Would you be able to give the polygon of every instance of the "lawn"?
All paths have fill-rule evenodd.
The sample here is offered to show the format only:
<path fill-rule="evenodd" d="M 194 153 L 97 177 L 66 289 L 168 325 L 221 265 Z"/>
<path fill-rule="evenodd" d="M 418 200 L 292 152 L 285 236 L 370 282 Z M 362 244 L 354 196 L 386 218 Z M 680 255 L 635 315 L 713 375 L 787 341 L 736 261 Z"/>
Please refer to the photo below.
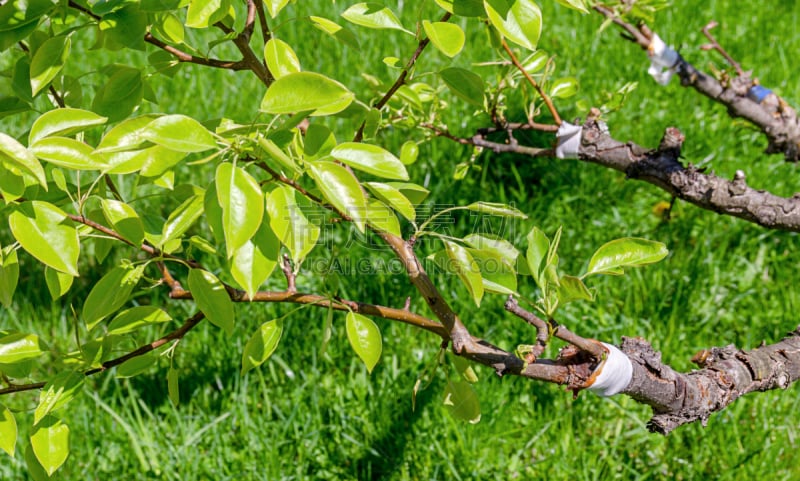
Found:
<path fill-rule="evenodd" d="M 798 388 L 749 395 L 702 424 L 684 426 L 666 438 L 647 432 L 649 409 L 623 396 L 604 399 L 583 392 L 575 399 L 561 387 L 516 378 L 498 378 L 490 369 L 478 368 L 481 421 L 474 425 L 451 419 L 442 403 L 446 374 L 440 370 L 412 406 L 412 390 L 419 375 L 436 360 L 437 337 L 377 318 L 384 339 L 383 356 L 370 375 L 348 346 L 343 315 L 335 315 L 333 337 L 325 353 L 320 355 L 325 310 L 309 308 L 287 315 L 282 341 L 272 358 L 260 368 L 239 376 L 242 351 L 249 334 L 262 322 L 291 313 L 295 305 L 237 305 L 237 324 L 232 337 L 205 322 L 179 343 L 174 362 L 180 373 L 181 404 L 174 407 L 167 397 L 167 360 L 134 379 L 118 379 L 111 373 L 90 377 L 87 389 L 62 415 L 71 429 L 71 455 L 59 475 L 63 479 L 277 480 L 558 479 L 796 479 L 800 477 Z M 420 159 L 410 170 L 411 179 L 432 190 L 426 206 L 464 204 L 479 200 L 510 203 L 530 216 L 501 229 L 523 250 L 527 233 L 534 224 L 550 234 L 563 225 L 561 261 L 565 271 L 579 272 L 595 248 L 616 237 L 637 236 L 664 242 L 672 252 L 663 262 L 617 277 L 594 280 L 599 296 L 595 303 L 573 304 L 560 311 L 561 321 L 582 335 L 616 343 L 624 336 L 644 336 L 675 369 L 691 370 L 690 357 L 700 349 L 731 344 L 747 348 L 776 341 L 798 325 L 798 235 L 773 231 L 677 202 L 668 222 L 652 212 L 658 203 L 671 200 L 663 191 L 600 167 L 571 160 L 535 159 L 483 153 L 463 180 L 454 180 L 455 165 L 470 158 L 472 150 L 436 137 L 420 147 Z M 640 48 L 620 38 L 613 26 L 598 34 L 599 15 L 582 16 L 551 1 L 543 1 L 544 27 L 540 47 L 555 56 L 556 74 L 580 79 L 579 96 L 556 104 L 566 120 L 586 115 L 575 106 L 575 98 L 594 106 L 627 82 L 639 82 L 624 107 L 606 118 L 614 137 L 655 147 L 665 127 L 677 126 L 686 134 L 684 160 L 730 178 L 739 169 L 746 171 L 749 185 L 788 196 L 797 190 L 798 167 L 762 153 L 767 142 L 749 126 L 729 118 L 723 108 L 678 85 L 658 86 L 646 73 L 648 62 Z M 792 104 L 800 102 L 792 53 L 800 50 L 795 2 L 774 2 L 770 10 L 729 0 L 698 3 L 680 0 L 657 15 L 653 28 L 698 67 L 723 66 L 720 56 L 696 48 L 705 41 L 699 30 L 712 18 L 722 23 L 714 33 L 734 58 Z M 360 52 L 336 43 L 297 18 L 311 14 L 334 18 L 349 4 L 320 1 L 291 5 L 276 21 L 275 35 L 293 45 L 304 68 L 340 79 L 364 101 L 370 98 L 365 71 L 388 83 L 399 72 L 381 63 L 384 57 L 409 58 L 417 43 L 409 36 L 391 32 L 361 44 Z M 146 109 L 209 119 L 225 117 L 244 123 L 260 118 L 256 108 L 264 90 L 251 76 L 184 66 L 175 78 L 154 77 L 152 85 L 160 102 Z M 80 308 L 94 278 L 79 280 L 67 296 L 53 304 L 45 287 L 41 270 L 24 266 L 13 309 L 0 309 L 0 328 L 39 331 L 57 354 L 75 350 L 73 307 Z M 457 278 L 435 277 L 472 332 L 508 350 L 535 339 L 531 328 L 502 310 L 503 296 L 490 295 L 478 310 Z M 377 273 L 369 277 L 338 273 L 342 297 L 398 307 L 411 295 L 413 311 L 430 313 L 402 274 Z M 498 59 L 485 49 L 486 33 L 473 21 L 463 21 L 468 37 L 467 49 L 452 62 L 459 66 Z M 446 118 L 453 131 L 465 136 L 488 123 L 453 96 Z M 18 442 L 16 458 L 0 457 L 0 479 L 26 479 L 23 446 Z M 411 2 L 399 11 L 405 24 L 441 16 L 432 2 Z M 71 67 L 90 84 L 96 64 L 130 61 L 106 51 Z M 390 259 L 390 251 L 357 246 L 329 250 L 343 259 Z M 422 78 L 451 62 L 433 49 L 423 53 L 416 74 Z M 36 392 L 3 397 L 11 409 L 33 411 L 39 398 Z M 0 130 L 18 136 L 27 130 L 31 116 L 2 118 Z M 297 281 L 301 290 L 316 291 L 333 277 L 309 271 Z M 396 153 L 407 132 L 387 128 L 377 142 Z M 207 169 L 181 171 L 176 183 L 208 184 Z M 474 218 L 455 216 L 447 228 L 463 236 L 475 229 Z M 193 305 L 185 301 L 168 307 L 176 320 L 192 314 Z M 138 296 L 154 303 L 166 300 L 167 291 L 156 289 Z M 136 339 L 141 343 L 167 331 L 152 329 Z M 340 240 L 348 233 L 339 227 L 328 234 Z M 269 283 L 280 289 L 283 281 L 276 271 Z M 434 244 L 422 243 L 421 252 L 433 252 Z M 10 236 L 0 228 L 0 243 Z"/>

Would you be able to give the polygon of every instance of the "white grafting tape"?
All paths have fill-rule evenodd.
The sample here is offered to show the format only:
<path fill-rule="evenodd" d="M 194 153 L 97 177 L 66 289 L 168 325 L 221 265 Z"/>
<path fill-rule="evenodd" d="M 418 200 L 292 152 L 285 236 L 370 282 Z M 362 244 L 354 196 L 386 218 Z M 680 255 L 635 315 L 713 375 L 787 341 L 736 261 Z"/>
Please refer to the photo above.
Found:
<path fill-rule="evenodd" d="M 596 370 L 600 371 L 596 377 L 593 384 L 587 388 L 589 390 L 602 397 L 610 397 L 624 390 L 629 384 L 632 378 L 632 374 L 633 368 L 630 359 L 616 347 L 607 343 L 601 343 L 608 349 L 608 354 L 604 362 L 599 365 Z"/>
<path fill-rule="evenodd" d="M 651 63 L 648 72 L 660 85 L 667 85 L 675 71 L 674 67 L 676 66 L 680 58 L 678 53 L 670 47 L 666 45 L 658 35 L 654 34 L 651 40 L 650 46 L 648 48 L 648 53 Z"/>
<path fill-rule="evenodd" d="M 582 130 L 582 126 L 576 126 L 564 121 L 563 120 L 557 131 L 557 137 L 558 143 L 555 151 L 556 157 L 561 159 L 572 158 L 578 158 L 581 140 Z"/>

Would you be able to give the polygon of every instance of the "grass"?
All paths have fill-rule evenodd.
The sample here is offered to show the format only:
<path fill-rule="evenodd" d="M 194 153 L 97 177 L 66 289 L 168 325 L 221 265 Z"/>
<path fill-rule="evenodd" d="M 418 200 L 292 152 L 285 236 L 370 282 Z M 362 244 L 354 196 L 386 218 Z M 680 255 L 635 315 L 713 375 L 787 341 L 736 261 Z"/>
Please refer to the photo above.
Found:
<path fill-rule="evenodd" d="M 559 387 L 512 378 L 498 379 L 487 369 L 478 370 L 482 421 L 474 426 L 452 420 L 441 404 L 445 378 L 440 372 L 411 409 L 411 387 L 438 350 L 435 337 L 377 319 L 384 336 L 383 357 L 370 376 L 348 347 L 340 314 L 335 318 L 333 339 L 325 356 L 318 355 L 324 311 L 307 309 L 288 317 L 281 345 L 267 364 L 240 377 L 241 352 L 248 336 L 260 323 L 287 313 L 290 306 L 237 306 L 237 326 L 230 339 L 204 322 L 177 346 L 175 362 L 180 374 L 181 404 L 174 408 L 166 397 L 167 360 L 132 380 L 103 375 L 88 379 L 89 388 L 62 413 L 72 432 L 71 455 L 60 475 L 64 479 L 255 479 L 406 480 L 429 479 L 663 479 L 743 478 L 796 479 L 800 474 L 798 450 L 798 388 L 750 395 L 709 419 L 707 427 L 689 425 L 664 438 L 646 432 L 649 409 L 625 397 L 601 399 L 585 393 L 574 399 Z M 596 166 L 570 161 L 535 160 L 484 154 L 464 181 L 453 181 L 450 174 L 471 152 L 440 138 L 421 146 L 421 161 L 410 170 L 414 180 L 430 186 L 432 202 L 461 204 L 481 200 L 513 203 L 532 218 L 505 230 L 520 248 L 531 225 L 551 233 L 563 224 L 562 266 L 577 273 L 597 246 L 615 237 L 634 235 L 666 242 L 672 254 L 662 263 L 615 278 L 595 280 L 600 296 L 594 304 L 572 305 L 561 313 L 563 322 L 582 334 L 617 343 L 623 335 L 648 338 L 674 368 L 690 370 L 689 358 L 700 348 L 733 344 L 748 348 L 777 340 L 798 324 L 797 253 L 800 243 L 796 234 L 770 231 L 678 202 L 671 221 L 665 223 L 651 213 L 654 204 L 669 199 L 665 193 Z M 724 109 L 675 84 L 662 88 L 647 78 L 644 54 L 634 45 L 621 41 L 611 29 L 597 36 L 598 17 L 573 14 L 550 2 L 542 2 L 546 21 L 541 47 L 556 55 L 558 73 L 580 78 L 582 98 L 593 104 L 629 80 L 640 82 L 625 107 L 607 118 L 615 137 L 655 146 L 665 126 L 676 125 L 686 133 L 685 159 L 729 177 L 738 169 L 746 170 L 749 184 L 788 196 L 795 190 L 796 167 L 761 154 L 766 142 L 749 128 L 727 118 Z M 657 31 L 700 67 L 719 59 L 694 48 L 703 41 L 698 30 L 712 17 L 724 25 L 715 33 L 734 57 L 796 106 L 800 96 L 787 55 L 800 49 L 800 40 L 792 33 L 798 11 L 781 1 L 770 16 L 730 0 L 709 2 L 699 16 L 691 2 L 676 1 L 673 9 L 659 14 Z M 243 122 L 254 119 L 261 91 L 248 76 L 186 66 L 174 81 L 154 77 L 154 88 L 162 103 L 147 109 L 183 113 L 205 119 L 227 116 Z M 344 79 L 356 93 L 368 88 L 359 72 L 371 72 L 388 82 L 398 73 L 380 62 L 384 56 L 408 57 L 414 41 L 400 33 L 380 34 L 378 43 L 363 41 L 360 54 L 330 42 L 321 34 L 310 34 L 288 15 L 276 32 L 295 46 L 303 67 Z M 53 305 L 43 287 L 40 269 L 26 265 L 14 308 L 0 311 L 0 327 L 37 331 L 59 352 L 74 349 L 70 305 L 81 306 L 91 280 L 76 286 L 67 298 Z M 502 312 L 500 296 L 490 297 L 478 311 L 461 285 L 450 279 L 437 279 L 473 332 L 509 349 L 534 337 L 528 328 Z M 412 292 L 402 276 L 385 275 L 376 279 L 342 278 L 345 297 L 398 306 Z M 465 134 L 481 123 L 453 98 L 450 127 Z M 0 479 L 25 479 L 22 442 L 16 456 L 0 463 Z M 12 409 L 29 412 L 37 405 L 35 392 L 3 398 Z M 441 68 L 446 59 L 430 50 L 422 56 L 418 74 Z M 395 150 L 406 139 L 402 132 L 390 131 L 378 141 Z M 487 41 L 474 22 L 465 22 L 471 46 Z M 22 134 L 25 118 L 6 118 L 2 130 Z M 322 15 L 332 18 L 347 6 L 320 1 Z M 582 115 L 568 101 L 558 104 L 565 119 Z M 291 16 L 307 15 L 318 8 L 299 1 Z M 197 172 L 186 172 L 176 182 L 206 183 Z M 191 305 L 169 306 L 176 320 L 189 313 Z M 462 216 L 450 229 L 466 234 L 470 224 Z M 389 254 L 353 248 L 352 256 Z M 319 286 L 320 280 L 307 275 L 300 285 Z M 454 64 L 467 67 L 472 58 L 462 54 Z M 410 25 L 415 13 L 408 7 L 402 16 Z M 426 3 L 427 19 L 439 15 Z M 141 342 L 159 335 L 153 331 L 137 340 Z M 767 51 L 752 48 L 756 44 L 773 46 Z M 427 313 L 417 298 L 413 308 Z M 163 299 L 163 292 L 153 292 L 153 300 Z"/>

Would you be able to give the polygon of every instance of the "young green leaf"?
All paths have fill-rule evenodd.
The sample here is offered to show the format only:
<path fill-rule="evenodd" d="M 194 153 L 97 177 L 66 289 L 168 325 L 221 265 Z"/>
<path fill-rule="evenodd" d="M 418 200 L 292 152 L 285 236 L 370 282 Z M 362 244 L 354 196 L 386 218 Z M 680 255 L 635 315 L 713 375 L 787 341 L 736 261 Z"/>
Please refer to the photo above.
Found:
<path fill-rule="evenodd" d="M 532 0 L 515 0 L 510 6 L 503 0 L 485 0 L 484 4 L 490 23 L 505 37 L 517 44 L 530 50 L 535 50 L 541 34 L 542 22 L 541 8 Z"/>
<path fill-rule="evenodd" d="M 479 201 L 466 206 L 467 210 L 505 217 L 509 217 L 523 219 L 527 219 L 527 215 L 517 209 L 502 203 L 495 203 Z"/>
<path fill-rule="evenodd" d="M 288 74 L 276 80 L 268 89 L 261 103 L 260 110 L 273 114 L 288 114 L 306 111 L 312 111 L 311 116 L 322 116 L 331 115 L 342 111 L 352 103 L 355 97 L 344 85 L 321 74 L 309 72 L 299 72 Z"/>
<path fill-rule="evenodd" d="M 394 209 L 410 221 L 414 221 L 416 217 L 416 211 L 414 206 L 408 198 L 397 189 L 387 184 L 374 182 L 367 182 L 363 185 L 376 197 Z"/>
<path fill-rule="evenodd" d="M 280 255 L 280 242 L 268 224 L 264 222 L 253 237 L 235 251 L 232 257 L 230 270 L 233 277 L 240 286 L 247 292 L 248 296 L 252 299 L 258 289 L 267 279 L 278 264 Z"/>
<path fill-rule="evenodd" d="M 0 304 L 10 309 L 13 296 L 18 284 L 19 276 L 19 265 L 17 251 L 14 249 L 0 249 Z"/>
<path fill-rule="evenodd" d="M 442 8 L 452 14 L 465 17 L 481 17 L 485 15 L 483 0 L 436 0 L 436 3 Z"/>
<path fill-rule="evenodd" d="M 158 361 L 158 356 L 153 350 L 143 355 L 134 357 L 127 360 L 117 367 L 115 375 L 118 378 L 122 379 L 134 377 L 144 372 L 152 366 Z"/>
<path fill-rule="evenodd" d="M 360 232 L 364 232 L 365 228 L 366 200 L 357 179 L 346 169 L 340 165 L 329 161 L 308 162 L 309 174 L 315 181 L 317 186 L 328 201 L 342 213 L 350 217 Z"/>
<path fill-rule="evenodd" d="M 0 162 L 9 164 L 34 177 L 43 188 L 47 191 L 47 181 L 45 175 L 44 170 L 39 161 L 33 154 L 15 139 L 3 133 L 0 133 Z"/>
<path fill-rule="evenodd" d="M 120 308 L 129 300 L 130 296 L 143 273 L 144 265 L 134 267 L 124 265 L 116 267 L 104 275 L 94 286 L 87 297 L 83 309 L 83 318 L 89 330 L 95 327 L 100 321 Z"/>
<path fill-rule="evenodd" d="M 295 266 L 299 266 L 302 261 L 314 247 L 320 235 L 320 230 L 318 226 L 310 222 L 303 213 L 301 206 L 297 204 L 294 190 L 289 186 L 281 185 L 267 195 L 267 210 L 269 214 L 269 224 L 273 231 L 280 240 L 282 244 L 286 246 L 290 253 Z"/>
<path fill-rule="evenodd" d="M 45 279 L 48 290 L 51 296 L 54 301 L 64 295 L 70 288 L 75 278 L 68 274 L 63 273 L 49 267 L 45 267 Z"/>
<path fill-rule="evenodd" d="M 102 199 L 101 203 L 104 216 L 108 222 L 112 225 L 115 231 L 121 235 L 135 246 L 140 246 L 144 238 L 144 227 L 142 222 L 135 210 L 128 204 L 118 201 L 110 199 Z"/>
<path fill-rule="evenodd" d="M 187 12 L 185 26 L 192 28 L 196 28 L 200 29 L 205 28 L 219 20 L 221 15 L 224 15 L 230 7 L 230 0 L 190 0 Z"/>
<path fill-rule="evenodd" d="M 160 242 L 161 249 L 167 252 L 166 245 L 173 240 L 179 240 L 183 235 L 203 213 L 203 206 L 204 192 L 193 195 L 188 198 L 171 213 L 162 229 L 162 236 Z"/>
<path fill-rule="evenodd" d="M 348 46 L 357 50 L 360 46 L 357 38 L 353 32 L 326 18 L 317 16 L 309 16 L 309 20 L 312 22 L 314 27 L 324 32 L 340 42 Z"/>
<path fill-rule="evenodd" d="M 358 3 L 348 8 L 341 16 L 352 23 L 361 26 L 374 29 L 392 29 L 402 31 L 411 35 L 415 35 L 410 31 L 405 29 L 396 16 L 390 9 L 380 4 L 374 3 Z"/>
<path fill-rule="evenodd" d="M 301 71 L 299 59 L 289 44 L 278 39 L 272 38 L 266 44 L 264 48 L 264 55 L 267 66 L 270 72 L 276 79 L 292 73 L 296 73 Z"/>
<path fill-rule="evenodd" d="M 371 373 L 380 358 L 382 350 L 382 340 L 380 331 L 377 325 L 369 318 L 353 312 L 348 312 L 346 319 L 346 330 L 348 339 L 353 349 L 365 364 L 369 373 Z"/>
<path fill-rule="evenodd" d="M 375 199 L 368 199 L 366 214 L 368 223 L 377 230 L 386 232 L 399 237 L 401 236 L 401 229 L 397 218 L 390 208 L 379 200 Z"/>
<path fill-rule="evenodd" d="M 46 41 L 36 50 L 31 61 L 30 72 L 32 95 L 35 96 L 42 90 L 47 87 L 50 83 L 62 69 L 69 55 L 71 43 L 69 35 L 61 35 L 50 38 Z"/>
<path fill-rule="evenodd" d="M 387 182 L 386 185 L 397 190 L 409 200 L 414 205 L 418 205 L 422 203 L 429 194 L 429 190 L 419 185 L 411 183 L 393 182 Z"/>
<path fill-rule="evenodd" d="M 42 139 L 31 145 L 30 151 L 40 159 L 61 167 L 74 170 L 101 170 L 103 165 L 94 159 L 93 154 L 94 149 L 90 146 L 84 143 L 74 139 L 65 137 L 48 137 Z"/>
<path fill-rule="evenodd" d="M 574 96 L 578 91 L 578 82 L 576 78 L 572 77 L 565 77 L 554 80 L 550 88 L 550 96 L 554 98 L 566 98 Z"/>
<path fill-rule="evenodd" d="M 140 133 L 142 138 L 171 150 L 188 153 L 204 151 L 217 148 L 214 136 L 196 120 L 186 116 L 177 114 L 175 115 L 167 115 L 157 118 L 144 127 Z"/>
<path fill-rule="evenodd" d="M 201 269 L 190 269 L 188 277 L 188 285 L 199 310 L 203 312 L 210 322 L 216 326 L 222 328 L 228 335 L 232 334 L 234 323 L 234 306 L 224 286 L 217 277 L 205 270 Z"/>
<path fill-rule="evenodd" d="M 586 5 L 586 0 L 556 0 L 558 3 L 567 7 L 585 14 L 589 12 Z"/>
<path fill-rule="evenodd" d="M 474 389 L 470 383 L 461 380 L 455 381 L 449 380 L 445 390 L 443 403 L 449 412 L 454 418 L 466 421 L 472 424 L 476 424 L 480 421 L 481 415 L 479 401 Z"/>
<path fill-rule="evenodd" d="M 40 393 L 39 403 L 34 413 L 34 426 L 38 424 L 43 418 L 52 412 L 62 407 L 74 398 L 79 393 L 83 386 L 85 378 L 84 373 L 73 371 L 65 371 L 58 374 L 50 381 L 46 384 Z"/>
<path fill-rule="evenodd" d="M 17 435 L 18 431 L 16 422 L 10 410 L 4 405 L 0 404 L 0 448 L 14 458 Z"/>
<path fill-rule="evenodd" d="M 463 241 L 475 249 L 488 250 L 503 259 L 512 266 L 516 265 L 516 262 L 520 252 L 507 240 L 487 234 L 469 234 L 463 238 Z"/>
<path fill-rule="evenodd" d="M 550 241 L 544 233 L 535 226 L 527 236 L 528 246 L 526 257 L 529 269 L 536 283 L 539 287 L 543 287 L 543 278 L 542 274 L 544 270 L 546 257 L 550 247 Z"/>
<path fill-rule="evenodd" d="M 118 335 L 127 334 L 141 327 L 156 324 L 168 322 L 173 319 L 170 315 L 160 308 L 153 306 L 138 306 L 123 311 L 116 316 L 109 324 L 108 329 L 108 335 Z"/>
<path fill-rule="evenodd" d="M 333 148 L 331 152 L 331 156 L 340 161 L 356 169 L 381 177 L 400 180 L 408 180 L 408 174 L 404 166 L 400 160 L 391 153 L 382 148 L 375 145 L 361 143 L 345 142 Z"/>
<path fill-rule="evenodd" d="M 13 235 L 26 251 L 44 264 L 57 270 L 76 277 L 79 275 L 77 265 L 80 248 L 77 229 L 66 223 L 66 214 L 53 205 L 42 201 L 27 201 L 17 206 L 9 215 L 9 223 Z"/>
<path fill-rule="evenodd" d="M 465 35 L 462 29 L 457 25 L 445 22 L 430 22 L 424 19 L 423 24 L 424 30 L 431 42 L 436 48 L 449 57 L 454 57 L 463 49 L 465 41 Z"/>
<path fill-rule="evenodd" d="M 272 18 L 275 18 L 278 14 L 289 2 L 289 0 L 265 0 L 264 2 L 266 6 L 267 10 Z"/>
<path fill-rule="evenodd" d="M 453 242 L 443 240 L 448 259 L 460 278 L 467 288 L 475 303 L 479 308 L 484 292 L 483 282 L 479 267 L 467 249 Z"/>
<path fill-rule="evenodd" d="M 250 370 L 263 364 L 273 353 L 277 347 L 283 332 L 283 321 L 279 319 L 266 322 L 259 327 L 253 334 L 248 341 L 243 351 L 241 375 L 243 375 Z"/>
<path fill-rule="evenodd" d="M 0 364 L 13 364 L 36 358 L 45 352 L 46 348 L 35 334 L 17 333 L 13 333 L 0 337 Z"/>
<path fill-rule="evenodd" d="M 54 416 L 49 415 L 39 422 L 34 429 L 30 437 L 31 444 L 35 457 L 50 477 L 65 461 L 69 454 L 69 430 L 68 426 Z"/>
<path fill-rule="evenodd" d="M 58 108 L 44 113 L 33 122 L 29 135 L 29 146 L 44 138 L 51 136 L 69 136 L 76 133 L 81 132 L 93 127 L 105 124 L 108 119 L 90 111 L 71 108 Z"/>
<path fill-rule="evenodd" d="M 482 283 L 485 291 L 506 295 L 515 294 L 517 289 L 517 283 L 516 274 L 512 264 L 497 253 L 491 250 L 475 249 L 466 249 L 478 265 L 482 279 Z"/>
<path fill-rule="evenodd" d="M 127 118 L 139 105 L 144 95 L 144 85 L 141 71 L 137 69 L 128 67 L 121 67 L 116 70 L 107 81 L 96 92 L 92 105 L 92 110 L 97 113 L 108 118 L 111 123 Z"/>
<path fill-rule="evenodd" d="M 625 267 L 638 267 L 657 262 L 663 259 L 669 252 L 664 243 L 638 238 L 621 238 L 609 242 L 600 247 L 594 254 L 590 260 L 587 272 L 582 277 L 595 274 L 622 275 Z"/>
<path fill-rule="evenodd" d="M 222 209 L 222 224 L 226 245 L 228 258 L 232 257 L 234 252 L 245 244 L 256 232 L 261 224 L 264 214 L 264 197 L 259 184 L 251 175 L 241 168 L 226 162 L 219 165 L 216 170 L 215 181 L 218 202 Z"/>
<path fill-rule="evenodd" d="M 559 303 L 561 305 L 575 301 L 583 300 L 594 301 L 594 294 L 587 288 L 580 278 L 568 275 L 563 275 L 559 281 L 559 285 L 557 290 Z"/>
<path fill-rule="evenodd" d="M 484 103 L 484 83 L 482 78 L 478 75 L 471 71 L 456 67 L 451 67 L 440 71 L 439 75 L 453 94 L 465 101 L 479 107 L 483 107 Z"/>
<path fill-rule="evenodd" d="M 407 141 L 402 144 L 401 150 L 400 161 L 405 165 L 410 165 L 414 163 L 417 159 L 419 154 L 419 147 L 416 141 Z"/>

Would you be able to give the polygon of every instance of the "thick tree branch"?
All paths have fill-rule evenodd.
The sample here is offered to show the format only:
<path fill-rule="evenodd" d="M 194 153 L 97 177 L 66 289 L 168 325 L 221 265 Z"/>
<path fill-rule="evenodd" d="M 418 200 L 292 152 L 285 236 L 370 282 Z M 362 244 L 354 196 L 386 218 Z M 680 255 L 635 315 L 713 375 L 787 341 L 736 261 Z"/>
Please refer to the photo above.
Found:
<path fill-rule="evenodd" d="M 672 68 L 680 78 L 682 85 L 693 89 L 712 100 L 726 106 L 730 116 L 745 119 L 757 126 L 768 139 L 767 153 L 782 153 L 787 161 L 795 162 L 800 160 L 800 120 L 796 111 L 783 100 L 768 90 L 759 87 L 758 81 L 745 72 L 733 78 L 727 78 L 722 82 L 700 71 L 678 54 L 678 60 Z M 594 9 L 614 22 L 632 36 L 628 39 L 637 43 L 643 50 L 650 51 L 652 34 L 644 24 L 637 28 L 617 17 L 613 11 L 603 6 L 595 6 Z M 738 63 L 731 58 L 735 67 Z"/>

